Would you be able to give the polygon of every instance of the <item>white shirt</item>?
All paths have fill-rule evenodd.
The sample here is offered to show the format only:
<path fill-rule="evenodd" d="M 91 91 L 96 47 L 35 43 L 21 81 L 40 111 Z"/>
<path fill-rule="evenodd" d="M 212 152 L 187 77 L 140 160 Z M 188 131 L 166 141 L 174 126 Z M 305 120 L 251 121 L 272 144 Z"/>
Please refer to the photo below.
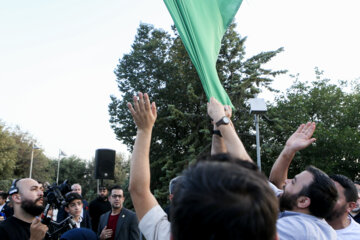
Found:
<path fill-rule="evenodd" d="M 164 211 L 159 205 L 157 205 L 148 211 L 140 221 L 139 224 L 139 228 L 140 230 L 147 240 L 170 240 L 170 223 L 168 220 L 167 214 Z"/>
<path fill-rule="evenodd" d="M 82 217 L 80 215 L 79 220 L 80 221 L 76 221 L 73 217 L 73 221 L 74 220 L 76 224 L 76 228 L 80 228 L 80 225 L 82 221 Z"/>
<path fill-rule="evenodd" d="M 348 218 L 351 220 L 350 225 L 343 229 L 337 230 L 335 230 L 337 234 L 338 240 L 356 240 L 360 239 L 360 224 L 357 223 L 352 217 L 348 216 Z"/>
<path fill-rule="evenodd" d="M 3 205 L 0 205 L 0 213 L 5 205 L 5 202 Z"/>

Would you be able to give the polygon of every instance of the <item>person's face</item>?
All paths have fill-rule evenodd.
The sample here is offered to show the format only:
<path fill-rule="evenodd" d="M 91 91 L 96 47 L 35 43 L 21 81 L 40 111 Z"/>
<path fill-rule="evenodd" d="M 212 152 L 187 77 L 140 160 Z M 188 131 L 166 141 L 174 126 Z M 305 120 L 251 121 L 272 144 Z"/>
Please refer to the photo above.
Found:
<path fill-rule="evenodd" d="M 338 198 L 336 203 L 331 213 L 330 214 L 326 219 L 326 220 L 331 221 L 336 219 L 340 217 L 345 214 L 347 215 L 348 213 L 348 204 L 346 200 L 345 193 L 344 195 L 345 190 L 338 182 L 334 181 L 338 194 Z"/>
<path fill-rule="evenodd" d="M 79 193 L 77 194 L 82 195 L 82 190 L 80 185 L 76 184 L 72 186 L 72 192 Z"/>
<path fill-rule="evenodd" d="M 69 203 L 68 207 L 65 207 L 66 212 L 67 212 L 75 218 L 79 218 L 77 217 L 81 216 L 81 212 L 83 207 L 83 204 L 81 199 L 75 199 Z"/>
<path fill-rule="evenodd" d="M 280 206 L 281 211 L 288 210 L 293 210 L 295 206 L 296 207 L 298 196 L 299 198 L 299 193 L 306 187 L 310 185 L 313 180 L 313 176 L 310 172 L 306 171 L 303 171 L 292 179 L 287 179 L 285 183 L 284 190 L 283 194 L 281 195 L 279 200 Z"/>
<path fill-rule="evenodd" d="M 102 188 L 100 189 L 99 190 L 99 196 L 104 199 L 105 198 L 106 198 L 108 194 L 108 190 L 106 188 Z"/>
<path fill-rule="evenodd" d="M 0 198 L 0 205 L 1 205 L 5 204 L 6 200 L 7 199 L 3 199 L 1 196 Z"/>
<path fill-rule="evenodd" d="M 18 196 L 16 197 L 19 201 L 20 199 L 21 208 L 26 212 L 33 216 L 37 216 L 41 214 L 41 213 L 44 209 L 43 202 L 43 191 L 41 190 L 41 186 L 37 181 L 27 178 L 29 179 L 24 179 L 20 180 L 17 184 L 19 191 Z"/>
<path fill-rule="evenodd" d="M 359 197 L 356 203 L 356 207 L 351 211 L 355 213 L 356 213 L 360 212 L 360 186 L 359 184 L 355 184 L 356 189 L 357 187 L 358 193 L 358 197 Z"/>
<path fill-rule="evenodd" d="M 124 201 L 125 199 L 123 194 L 123 190 L 117 189 L 113 189 L 109 197 L 109 202 L 110 202 L 113 209 L 121 209 Z"/>

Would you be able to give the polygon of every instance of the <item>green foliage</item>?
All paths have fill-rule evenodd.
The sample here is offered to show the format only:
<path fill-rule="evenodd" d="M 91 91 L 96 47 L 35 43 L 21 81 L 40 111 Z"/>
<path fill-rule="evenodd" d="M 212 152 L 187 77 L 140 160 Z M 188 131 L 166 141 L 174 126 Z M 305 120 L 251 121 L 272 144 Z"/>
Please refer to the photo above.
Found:
<path fill-rule="evenodd" d="M 95 178 L 95 160 L 88 162 L 75 156 L 69 156 L 61 159 L 60 163 L 59 180 L 59 185 L 67 179 L 70 184 L 79 183 L 82 187 L 82 194 L 84 198 L 90 201 L 97 197 L 97 181 Z M 128 177 L 129 169 L 128 160 L 126 160 L 124 156 L 120 154 L 117 154 L 115 160 L 115 180 L 110 180 L 104 179 L 103 184 L 109 187 L 116 185 L 124 185 Z M 52 168 L 55 172 L 57 169 L 58 160 L 56 158 L 52 163 Z M 127 188 L 124 188 L 126 193 Z"/>
<path fill-rule="evenodd" d="M 314 136 L 317 140 L 314 144 L 301 152 L 297 153 L 290 167 L 289 176 L 292 177 L 304 169 L 307 165 L 311 164 L 320 168 L 329 174 L 338 173 L 343 174 L 353 179 L 358 175 L 360 168 L 359 164 L 360 148 L 360 118 L 359 114 L 360 110 L 360 95 L 359 91 L 355 91 L 348 93 L 341 88 L 347 83 L 343 82 L 339 85 L 331 84 L 329 79 L 322 78 L 322 72 L 316 69 L 316 79 L 310 83 L 296 80 L 286 94 L 278 97 L 273 105 L 269 107 L 268 116 L 272 121 L 265 122 L 262 126 L 261 132 L 263 136 L 262 152 L 263 168 L 268 173 L 274 161 L 275 161 L 287 139 L 297 128 L 301 123 L 305 123 L 311 121 L 316 122 L 316 129 Z M 358 89 L 358 85 L 352 89 Z"/>
<path fill-rule="evenodd" d="M 12 177 L 12 173 L 15 168 L 16 161 L 17 149 L 15 141 L 11 136 L 10 132 L 7 130 L 4 124 L 0 122 L 0 179 L 4 179 Z"/>
<path fill-rule="evenodd" d="M 126 106 L 126 102 L 132 102 L 132 98 L 135 93 L 140 91 L 149 93 L 151 100 L 156 102 L 158 110 L 158 117 L 153 132 L 150 157 L 151 171 L 151 188 L 161 204 L 166 204 L 168 192 L 168 184 L 171 179 L 180 173 L 199 156 L 210 151 L 211 137 L 211 124 L 206 112 L 206 104 L 207 100 L 197 73 L 175 29 L 173 36 L 163 30 L 155 29 L 152 25 L 141 24 L 138 31 L 130 53 L 124 55 L 120 61 L 115 71 L 119 90 L 121 94 L 121 99 L 111 95 L 111 101 L 109 105 L 110 123 L 118 139 L 122 141 L 131 150 L 135 140 L 136 128 Z M 217 65 L 220 79 L 237 110 L 234 114 L 234 119 L 239 131 L 248 135 L 250 127 L 254 123 L 249 114 L 243 114 L 248 111 L 245 101 L 259 92 L 260 86 L 272 90 L 270 86 L 273 77 L 285 71 L 274 71 L 262 68 L 263 64 L 267 62 L 283 49 L 262 53 L 245 60 L 245 51 L 244 46 L 245 38 L 241 38 L 234 30 L 236 24 L 232 24 L 224 37 Z"/>

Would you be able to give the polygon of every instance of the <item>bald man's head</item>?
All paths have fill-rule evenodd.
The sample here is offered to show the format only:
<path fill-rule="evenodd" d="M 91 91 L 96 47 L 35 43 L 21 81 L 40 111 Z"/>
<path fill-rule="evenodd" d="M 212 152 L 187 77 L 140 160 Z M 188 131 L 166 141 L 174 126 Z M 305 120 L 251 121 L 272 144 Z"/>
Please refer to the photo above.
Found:
<path fill-rule="evenodd" d="M 82 195 L 82 189 L 80 184 L 76 183 L 72 185 L 71 188 L 72 192 L 79 193 L 77 194 Z"/>
<path fill-rule="evenodd" d="M 44 209 L 43 202 L 43 192 L 41 188 L 41 186 L 36 180 L 29 178 L 23 178 L 25 179 L 20 179 L 16 184 L 17 189 L 18 187 L 18 193 L 13 194 L 13 198 L 12 196 L 13 201 L 16 206 L 20 206 L 24 211 L 33 216 L 37 216 L 41 214 Z M 16 210 L 18 208 L 15 208 L 15 212 Z"/>

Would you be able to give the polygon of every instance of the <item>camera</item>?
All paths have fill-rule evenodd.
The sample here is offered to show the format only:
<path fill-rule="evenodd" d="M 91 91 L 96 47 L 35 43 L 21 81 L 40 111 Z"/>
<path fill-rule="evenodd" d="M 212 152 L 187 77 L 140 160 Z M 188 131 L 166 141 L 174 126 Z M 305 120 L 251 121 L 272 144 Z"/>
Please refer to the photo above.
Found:
<path fill-rule="evenodd" d="M 45 239 L 59 239 L 62 234 L 67 231 L 73 228 L 76 228 L 76 224 L 74 220 L 69 216 L 60 222 L 53 221 L 51 216 L 49 216 L 49 210 L 59 209 L 65 206 L 66 202 L 64 197 L 67 193 L 71 191 L 71 186 L 66 179 L 62 184 L 58 185 L 55 183 L 49 187 L 44 193 L 44 197 L 46 204 L 44 212 L 42 216 L 42 223 L 48 226 L 49 229 L 45 236 Z"/>

